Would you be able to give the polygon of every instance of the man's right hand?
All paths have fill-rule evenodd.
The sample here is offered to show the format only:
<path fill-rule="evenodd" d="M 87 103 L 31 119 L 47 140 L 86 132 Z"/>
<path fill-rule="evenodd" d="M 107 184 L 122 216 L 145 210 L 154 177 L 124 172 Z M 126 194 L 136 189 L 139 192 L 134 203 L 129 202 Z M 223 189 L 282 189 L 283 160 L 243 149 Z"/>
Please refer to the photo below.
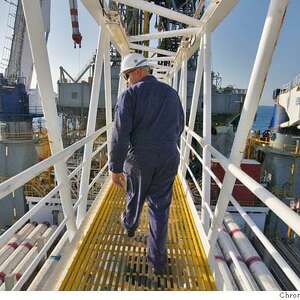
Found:
<path fill-rule="evenodd" d="M 124 189 L 125 189 L 125 178 L 123 173 L 113 173 L 112 171 L 112 180 L 114 184 Z"/>

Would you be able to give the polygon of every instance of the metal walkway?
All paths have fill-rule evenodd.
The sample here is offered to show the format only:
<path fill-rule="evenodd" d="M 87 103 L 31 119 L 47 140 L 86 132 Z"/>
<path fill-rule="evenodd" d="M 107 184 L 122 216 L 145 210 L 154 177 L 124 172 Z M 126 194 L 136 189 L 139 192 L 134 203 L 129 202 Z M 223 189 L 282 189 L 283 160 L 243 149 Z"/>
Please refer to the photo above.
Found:
<path fill-rule="evenodd" d="M 208 263 L 206 258 L 190 212 L 185 200 L 181 184 L 178 177 L 174 185 L 173 199 L 170 213 L 169 226 L 169 234 L 167 246 L 168 250 L 168 265 L 166 274 L 162 276 L 156 276 L 148 266 L 146 254 L 146 238 L 148 227 L 147 207 L 145 207 L 142 215 L 141 222 L 134 239 L 129 239 L 121 226 L 119 219 L 124 206 L 124 193 L 118 188 L 111 186 L 108 191 L 103 202 L 82 242 L 68 271 L 60 286 L 60 290 L 178 290 L 215 290 L 215 283 L 209 269 Z"/>

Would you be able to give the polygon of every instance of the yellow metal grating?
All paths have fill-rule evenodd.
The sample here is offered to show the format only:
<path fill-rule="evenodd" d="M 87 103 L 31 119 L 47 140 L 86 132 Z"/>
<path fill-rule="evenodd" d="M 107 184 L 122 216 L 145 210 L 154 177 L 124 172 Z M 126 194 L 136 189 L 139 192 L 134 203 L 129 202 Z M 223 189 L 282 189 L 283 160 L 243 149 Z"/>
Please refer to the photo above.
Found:
<path fill-rule="evenodd" d="M 120 223 L 120 215 L 124 208 L 125 196 L 121 189 L 111 186 L 92 224 L 83 240 L 73 261 L 61 285 L 60 290 L 159 290 L 214 290 L 215 286 L 213 278 L 210 272 L 206 258 L 190 212 L 186 202 L 180 181 L 177 177 L 174 186 L 172 203 L 170 213 L 168 240 L 167 244 L 168 252 L 168 266 L 165 276 L 156 276 L 148 266 L 146 252 L 146 238 L 148 230 L 148 220 L 147 207 L 145 206 L 141 219 L 141 223 L 134 239 L 129 239 Z"/>

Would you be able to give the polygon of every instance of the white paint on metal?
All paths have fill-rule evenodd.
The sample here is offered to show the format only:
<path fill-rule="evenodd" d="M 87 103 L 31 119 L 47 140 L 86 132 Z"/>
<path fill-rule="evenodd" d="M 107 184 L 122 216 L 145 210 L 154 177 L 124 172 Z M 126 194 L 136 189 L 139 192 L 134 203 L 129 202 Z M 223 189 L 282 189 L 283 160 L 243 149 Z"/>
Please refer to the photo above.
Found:
<path fill-rule="evenodd" d="M 288 4 L 288 0 L 271 0 L 259 46 L 257 54 L 251 76 L 248 89 L 235 138 L 233 144 L 229 160 L 235 165 L 239 167 L 243 155 L 249 130 L 251 129 L 256 112 L 263 90 L 275 47 L 278 39 L 285 12 Z M 219 228 L 222 222 L 229 200 L 229 196 L 231 195 L 235 181 L 235 178 L 228 170 L 225 175 L 215 211 L 215 217 L 213 220 L 208 236 L 210 242 L 210 246 L 213 248 L 216 242 Z"/>
<path fill-rule="evenodd" d="M 211 144 L 211 81 L 211 74 L 212 70 L 211 63 L 211 34 L 207 31 L 203 36 L 204 65 L 204 72 L 203 79 L 204 83 L 203 88 L 203 139 L 206 144 Z M 203 163 L 204 167 L 202 173 L 202 184 L 203 196 L 201 204 L 202 205 L 201 216 L 202 222 L 207 233 L 209 229 L 209 218 L 207 212 L 204 208 L 204 203 L 210 205 L 211 183 L 210 177 L 206 169 L 206 168 L 210 169 L 211 165 L 211 156 L 209 151 L 204 146 L 203 151 Z"/>
<path fill-rule="evenodd" d="M 158 5 L 142 0 L 137 1 L 135 0 L 113 0 L 113 1 L 127 5 L 135 8 L 153 13 L 167 18 L 173 20 L 189 25 L 194 26 L 198 26 L 203 25 L 202 21 L 201 21 L 197 19 L 175 11 L 170 9 L 165 8 L 162 6 Z"/>
<path fill-rule="evenodd" d="M 95 69 L 92 88 L 89 108 L 88 119 L 87 123 L 86 136 L 93 134 L 95 132 L 96 120 L 98 109 L 98 104 L 100 92 L 100 87 L 104 56 L 103 55 L 108 38 L 106 31 L 102 29 L 99 33 L 97 52 L 96 56 L 95 65 Z M 83 163 L 88 162 L 82 169 L 80 184 L 79 198 L 86 193 L 88 186 L 90 178 L 91 161 L 92 157 L 91 155 L 93 150 L 93 141 L 91 141 L 85 144 L 83 158 Z M 81 203 L 78 208 L 77 215 L 76 223 L 77 227 L 80 225 L 86 214 L 87 206 L 87 197 L 84 197 Z"/>
<path fill-rule="evenodd" d="M 56 106 L 55 95 L 53 88 L 49 61 L 44 32 L 41 8 L 39 0 L 22 0 L 24 12 L 30 43 L 31 50 L 36 72 L 39 91 L 41 97 L 44 116 L 46 121 L 46 125 L 51 151 L 54 154 L 58 153 L 63 150 L 63 146 Z M 54 167 L 55 171 L 55 175 L 58 182 L 63 184 L 59 190 L 62 207 L 64 213 L 67 217 L 67 229 L 69 234 L 69 238 L 72 239 L 76 231 L 75 216 L 72 209 L 71 198 L 70 185 L 67 173 L 66 163 L 63 161 L 59 161 Z"/>

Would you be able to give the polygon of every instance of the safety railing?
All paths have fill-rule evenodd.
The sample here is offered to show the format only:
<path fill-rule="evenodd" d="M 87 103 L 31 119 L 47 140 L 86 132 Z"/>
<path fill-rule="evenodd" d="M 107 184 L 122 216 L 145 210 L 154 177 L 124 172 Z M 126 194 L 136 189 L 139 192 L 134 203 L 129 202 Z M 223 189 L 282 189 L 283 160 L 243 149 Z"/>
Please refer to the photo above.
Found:
<path fill-rule="evenodd" d="M 13 177 L 6 180 L 0 184 L 0 200 L 24 185 L 31 180 L 57 163 L 62 161 L 66 161 L 77 151 L 79 151 L 89 143 L 94 143 L 94 141 L 107 132 L 111 125 L 102 128 L 87 137 L 84 138 L 58 153 L 42 161 Z M 69 182 L 65 182 L 57 185 L 33 207 L 18 220 L 6 231 L 0 236 L 0 248 L 6 244 L 15 234 L 20 229 L 30 220 L 32 216 L 39 212 L 42 207 L 54 197 L 59 198 L 58 194 L 63 185 L 71 189 L 70 181 L 77 175 L 79 176 L 83 168 L 90 164 L 95 156 L 101 152 L 107 151 L 107 141 L 101 144 L 97 143 L 96 147 L 89 157 L 81 162 L 68 176 Z M 66 224 L 70 218 L 75 219 L 77 208 L 88 195 L 101 176 L 103 176 L 108 166 L 108 162 L 106 162 L 92 180 L 88 180 L 88 188 L 76 200 L 72 205 L 73 209 L 73 215 L 68 215 L 64 211 L 64 218 L 52 235 L 39 252 L 30 265 L 13 287 L 13 290 L 20 290 L 24 284 L 29 278 L 40 262 L 45 256 L 47 252 L 60 235 L 66 230 L 65 234 L 69 236 L 68 229 L 66 229 Z"/>
<path fill-rule="evenodd" d="M 191 144 L 187 142 L 191 138 L 199 144 L 202 149 L 207 149 L 215 159 L 217 159 L 220 164 L 225 171 L 228 171 L 255 195 L 261 200 L 261 202 L 271 210 L 286 224 L 298 235 L 300 235 L 300 216 L 296 214 L 293 210 L 286 205 L 278 198 L 247 174 L 239 167 L 233 164 L 210 144 L 205 144 L 204 139 L 187 127 L 181 138 L 186 151 L 193 153 L 202 165 L 204 171 L 213 179 L 220 189 L 224 188 L 222 183 L 213 171 L 204 164 L 203 159 Z M 285 259 L 281 255 L 246 212 L 245 210 L 230 193 L 228 196 L 232 204 L 243 219 L 249 226 L 253 233 L 263 245 L 268 252 L 297 290 L 300 288 L 300 279 Z M 181 155 L 181 174 L 184 174 L 184 169 L 186 169 L 190 176 L 202 199 L 201 206 L 201 211 L 210 221 L 209 226 L 211 226 L 212 220 L 217 217 L 211 210 L 209 202 L 203 200 L 203 186 L 200 186 L 189 166 L 189 160 L 185 160 L 185 156 Z M 201 238 L 205 239 L 204 245 L 210 245 L 210 241 L 207 232 L 201 230 L 202 234 Z M 215 228 L 211 235 L 218 235 L 221 228 Z M 210 256 L 209 251 L 213 251 L 212 248 L 206 250 L 209 257 Z M 236 259 L 232 259 L 233 263 L 235 263 Z"/>

